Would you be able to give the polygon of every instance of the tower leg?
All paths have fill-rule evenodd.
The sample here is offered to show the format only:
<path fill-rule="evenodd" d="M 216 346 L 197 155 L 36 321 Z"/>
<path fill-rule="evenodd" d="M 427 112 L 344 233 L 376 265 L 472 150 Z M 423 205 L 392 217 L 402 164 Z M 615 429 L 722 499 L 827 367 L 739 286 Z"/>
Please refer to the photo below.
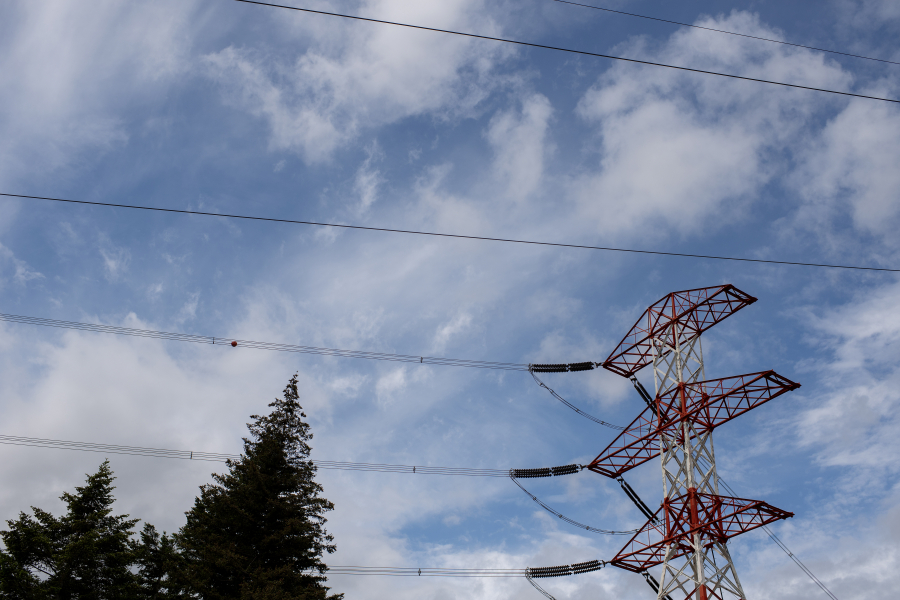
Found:
<path fill-rule="evenodd" d="M 745 598 L 726 544 L 704 538 L 698 531 L 691 538 L 689 552 L 676 558 L 677 549 L 671 545 L 666 550 L 657 599 L 732 600 Z M 664 502 L 688 495 L 693 503 L 696 493 L 718 494 L 718 484 L 711 430 L 699 435 L 690 419 L 686 419 L 679 431 L 660 435 L 660 451 L 664 490 Z M 682 344 L 680 326 L 676 321 L 654 340 L 655 355 L 653 363 L 657 397 L 684 384 L 704 380 L 705 376 L 700 335 Z M 696 508 L 691 511 L 692 529 L 698 524 Z M 686 412 L 687 408 L 682 394 L 682 410 Z"/>

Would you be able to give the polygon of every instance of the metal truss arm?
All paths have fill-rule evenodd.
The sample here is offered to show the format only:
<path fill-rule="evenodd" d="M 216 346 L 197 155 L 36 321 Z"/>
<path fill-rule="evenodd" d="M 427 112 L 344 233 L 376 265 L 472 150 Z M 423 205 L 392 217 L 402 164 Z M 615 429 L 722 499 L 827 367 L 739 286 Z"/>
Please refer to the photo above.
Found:
<path fill-rule="evenodd" d="M 654 352 L 652 340 L 669 335 L 673 324 L 678 323 L 679 343 L 684 344 L 739 310 L 758 300 L 729 284 L 720 286 L 675 292 L 666 296 L 647 309 L 616 348 L 602 364 L 604 368 L 628 378 L 653 361 Z"/>

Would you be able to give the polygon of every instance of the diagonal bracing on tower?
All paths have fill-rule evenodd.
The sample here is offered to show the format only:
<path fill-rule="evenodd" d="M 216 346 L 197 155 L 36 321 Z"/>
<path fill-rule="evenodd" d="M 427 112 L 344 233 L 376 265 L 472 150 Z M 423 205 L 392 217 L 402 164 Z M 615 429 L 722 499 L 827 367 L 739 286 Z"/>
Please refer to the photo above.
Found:
<path fill-rule="evenodd" d="M 661 461 L 664 497 L 660 508 L 608 564 L 644 575 L 657 590 L 658 599 L 732 600 L 746 598 L 726 543 L 731 537 L 794 515 L 761 501 L 720 495 L 712 433 L 715 428 L 799 386 L 773 370 L 719 379 L 706 380 L 700 334 L 741 309 L 757 301 L 731 284 L 671 293 L 649 307 L 601 367 L 631 379 L 649 405 L 587 468 L 612 479 L 658 456 Z M 651 399 L 634 375 L 650 364 L 653 368 L 656 395 Z M 663 573 L 658 583 L 648 574 L 647 569 L 662 565 Z"/>

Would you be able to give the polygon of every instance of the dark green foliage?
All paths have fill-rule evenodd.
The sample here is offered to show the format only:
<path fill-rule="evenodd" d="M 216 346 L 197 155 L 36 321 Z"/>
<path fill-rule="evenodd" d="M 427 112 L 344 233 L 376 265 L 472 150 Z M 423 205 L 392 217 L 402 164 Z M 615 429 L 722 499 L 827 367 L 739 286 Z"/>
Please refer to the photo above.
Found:
<path fill-rule="evenodd" d="M 23 599 L 102 600 L 139 598 L 138 578 L 131 571 L 133 547 L 130 537 L 137 520 L 124 515 L 112 516 L 114 480 L 108 461 L 104 461 L 96 474 L 88 476 L 85 487 L 76 487 L 76 494 L 66 492 L 60 498 L 67 503 L 67 514 L 60 518 L 32 506 L 34 517 L 21 512 L 18 521 L 7 521 L 10 530 L 0 532 L 6 550 L 0 554 L 0 597 Z"/>
<path fill-rule="evenodd" d="M 249 424 L 250 438 L 244 438 L 244 452 L 239 460 L 228 462 L 229 473 L 213 476 L 215 484 L 203 485 L 192 509 L 187 512 L 187 523 L 175 537 L 184 561 L 180 576 L 183 583 L 204 600 L 339 600 L 343 595 L 328 596 L 322 554 L 334 552 L 331 535 L 326 534 L 324 513 L 333 509 L 333 504 L 318 495 L 324 490 L 314 479 L 316 468 L 309 458 L 312 435 L 298 400 L 296 374 L 284 390 L 284 397 L 271 403 L 272 411 L 268 416 L 251 415 L 253 422 Z"/>
<path fill-rule="evenodd" d="M 178 582 L 178 573 L 180 565 L 180 556 L 177 550 L 173 537 L 165 534 L 160 535 L 152 524 L 146 523 L 140 534 L 140 541 L 134 545 L 134 561 L 141 588 L 141 598 L 148 600 L 164 600 L 189 598 Z"/>
<path fill-rule="evenodd" d="M 333 504 L 321 497 L 322 487 L 314 481 L 316 468 L 309 459 L 312 434 L 298 401 L 297 378 L 295 374 L 268 416 L 251 415 L 250 438 L 244 438 L 244 452 L 240 460 L 227 462 L 229 473 L 213 476 L 216 484 L 203 486 L 193 508 L 187 514 L 187 523 L 176 536 L 168 536 L 147 523 L 136 540 L 133 529 L 138 520 L 112 514 L 114 479 L 108 461 L 104 461 L 96 474 L 88 476 L 86 485 L 60 497 L 67 505 L 67 513 L 61 519 L 33 506 L 33 516 L 21 513 L 17 521 L 7 521 L 10 530 L 0 532 L 5 549 L 0 551 L 0 599 L 41 600 L 340 600 L 342 595 L 328 595 L 322 554 L 335 551 L 331 536 L 326 533 L 324 513 L 333 509 Z"/>

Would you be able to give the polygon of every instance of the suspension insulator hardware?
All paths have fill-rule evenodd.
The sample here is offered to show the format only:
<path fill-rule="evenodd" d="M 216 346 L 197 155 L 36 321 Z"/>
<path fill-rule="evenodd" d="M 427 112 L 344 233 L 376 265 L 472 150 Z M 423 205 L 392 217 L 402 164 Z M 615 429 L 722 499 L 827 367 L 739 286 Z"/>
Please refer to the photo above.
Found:
<path fill-rule="evenodd" d="M 511 472 L 512 477 L 517 478 L 533 478 L 548 477 L 552 476 L 551 468 L 535 468 L 533 469 L 512 469 Z"/>
<path fill-rule="evenodd" d="M 581 470 L 581 466 L 576 464 L 571 464 L 569 465 L 553 467 L 552 466 L 551 471 L 553 476 L 558 476 L 572 474 L 579 472 Z"/>
<path fill-rule="evenodd" d="M 571 564 L 573 574 L 577 574 L 595 571 L 604 567 L 606 563 L 603 561 L 595 560 L 579 563 Z"/>
<path fill-rule="evenodd" d="M 596 368 L 596 364 L 592 362 L 578 362 L 580 363 L 556 364 L 529 364 L 529 370 L 533 372 L 542 372 L 546 373 L 561 372 L 572 372 L 592 370 Z"/>
<path fill-rule="evenodd" d="M 574 464 L 559 466 L 548 468 L 514 469 L 510 469 L 510 476 L 514 478 L 537 478 L 544 477 L 559 476 L 577 473 L 583 468 L 582 465 Z"/>

